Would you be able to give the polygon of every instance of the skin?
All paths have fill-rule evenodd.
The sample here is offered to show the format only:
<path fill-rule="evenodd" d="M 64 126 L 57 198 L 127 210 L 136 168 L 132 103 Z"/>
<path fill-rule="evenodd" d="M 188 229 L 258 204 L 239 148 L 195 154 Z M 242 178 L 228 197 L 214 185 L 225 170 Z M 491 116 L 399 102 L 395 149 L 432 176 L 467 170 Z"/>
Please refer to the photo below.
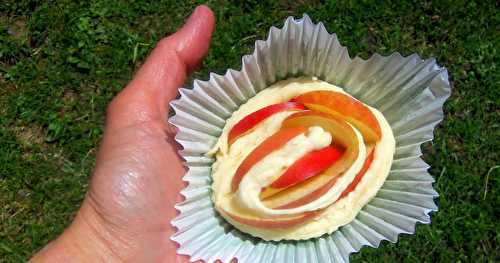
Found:
<path fill-rule="evenodd" d="M 176 255 L 177 245 L 169 238 L 176 232 L 169 222 L 178 214 L 173 205 L 183 200 L 178 192 L 185 186 L 181 179 L 185 172 L 182 162 L 177 153 L 178 148 L 173 139 L 175 131 L 167 122 L 168 110 L 168 103 L 178 95 L 178 89 L 184 82 L 186 77 L 201 61 L 206 54 L 209 46 L 215 22 L 214 13 L 206 6 L 198 6 L 183 27 L 177 32 L 161 40 L 157 45 L 133 79 L 111 102 L 108 109 L 104 134 L 97 156 L 96 166 L 91 181 L 90 188 L 74 220 L 61 236 L 47 245 L 32 258 L 33 262 L 170 262 L 189 262 L 188 257 Z"/>

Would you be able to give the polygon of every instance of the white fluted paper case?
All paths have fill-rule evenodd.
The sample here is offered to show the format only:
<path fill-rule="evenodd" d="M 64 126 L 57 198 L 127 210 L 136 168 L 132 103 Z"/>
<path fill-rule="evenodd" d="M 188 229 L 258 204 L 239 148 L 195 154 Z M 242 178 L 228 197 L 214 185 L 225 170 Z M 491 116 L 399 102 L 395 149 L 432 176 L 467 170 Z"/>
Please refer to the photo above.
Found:
<path fill-rule="evenodd" d="M 171 223 L 179 230 L 171 239 L 180 245 L 178 253 L 190 256 L 192 261 L 200 260 L 229 262 L 235 257 L 240 263 L 277 262 L 348 262 L 350 253 L 357 252 L 364 246 L 378 247 L 382 239 L 396 243 L 399 233 L 414 233 L 416 222 L 430 224 L 430 212 L 438 209 L 433 199 L 439 195 L 431 186 L 435 179 L 426 171 L 429 167 L 421 158 L 421 143 L 432 140 L 434 127 L 443 119 L 442 105 L 451 93 L 447 70 L 437 65 L 434 59 L 423 60 L 416 54 L 406 57 L 396 53 L 386 57 L 376 54 L 366 61 L 358 57 L 351 59 L 346 48 L 340 44 L 335 34 L 329 34 L 322 23 L 314 24 L 305 14 L 302 19 L 287 18 L 283 29 L 272 27 L 266 41 L 256 40 L 254 54 L 243 56 L 241 71 L 229 69 L 224 76 L 211 73 L 208 81 L 195 80 L 192 89 L 180 89 L 181 97 L 170 104 L 176 114 L 168 120 L 179 129 L 175 140 L 184 147 L 180 152 L 188 169 L 184 179 L 189 184 L 181 193 L 186 200 L 174 206 L 181 212 Z M 325 81 L 341 87 L 358 99 L 380 110 L 391 125 L 396 141 L 396 151 L 389 176 L 376 196 L 362 209 L 354 220 L 331 234 L 308 240 L 271 242 L 252 237 L 237 230 L 220 217 L 214 208 L 211 198 L 211 166 L 215 159 L 204 155 L 216 142 L 225 124 L 225 120 L 242 104 L 259 92 L 277 81 L 295 76 L 315 76 Z"/>

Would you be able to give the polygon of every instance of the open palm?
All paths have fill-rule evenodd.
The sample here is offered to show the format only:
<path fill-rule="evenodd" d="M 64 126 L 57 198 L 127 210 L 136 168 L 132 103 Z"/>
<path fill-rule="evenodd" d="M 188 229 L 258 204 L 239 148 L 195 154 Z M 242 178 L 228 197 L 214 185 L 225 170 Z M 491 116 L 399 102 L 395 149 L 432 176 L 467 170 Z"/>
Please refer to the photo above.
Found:
<path fill-rule="evenodd" d="M 113 100 L 108 109 L 105 131 L 98 153 L 96 166 L 89 191 L 71 227 L 58 239 L 63 239 L 68 235 L 86 235 L 80 229 L 90 229 L 97 238 L 97 242 L 106 247 L 110 253 L 101 257 L 105 261 L 113 257 L 123 260 L 135 262 L 166 262 L 187 261 L 186 257 L 176 256 L 176 245 L 169 239 L 175 230 L 170 224 L 170 220 L 177 214 L 173 205 L 181 200 L 179 192 L 184 186 L 181 178 L 185 172 L 182 162 L 178 156 L 172 128 L 167 122 L 168 110 L 168 103 L 177 96 L 179 88 L 191 70 L 197 66 L 207 51 L 214 26 L 214 16 L 207 6 L 198 6 L 181 30 L 172 35 L 161 40 L 134 78 L 120 94 Z"/>

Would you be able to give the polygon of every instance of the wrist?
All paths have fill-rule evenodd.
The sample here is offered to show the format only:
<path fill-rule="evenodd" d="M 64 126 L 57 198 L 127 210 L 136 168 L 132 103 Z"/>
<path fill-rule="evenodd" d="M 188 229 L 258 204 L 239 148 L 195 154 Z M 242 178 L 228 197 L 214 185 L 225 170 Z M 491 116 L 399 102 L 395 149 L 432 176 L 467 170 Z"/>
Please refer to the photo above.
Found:
<path fill-rule="evenodd" d="M 108 233 L 96 214 L 92 212 L 90 207 L 84 202 L 80 210 L 71 225 L 55 240 L 50 243 L 36 254 L 31 260 L 31 262 L 116 262 L 121 261 L 118 255 L 114 251 L 115 244 L 109 243 Z"/>

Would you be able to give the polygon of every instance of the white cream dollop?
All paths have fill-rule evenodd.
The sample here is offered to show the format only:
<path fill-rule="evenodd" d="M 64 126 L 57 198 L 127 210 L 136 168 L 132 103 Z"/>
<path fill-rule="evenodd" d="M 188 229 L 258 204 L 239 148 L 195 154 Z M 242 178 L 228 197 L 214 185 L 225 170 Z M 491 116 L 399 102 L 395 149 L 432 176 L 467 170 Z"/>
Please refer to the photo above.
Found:
<path fill-rule="evenodd" d="M 332 136 L 322 128 L 318 126 L 309 127 L 307 132 L 299 135 L 288 141 L 285 145 L 271 153 L 255 164 L 245 175 L 240 183 L 237 195 L 238 200 L 247 208 L 256 212 L 262 215 L 270 215 L 291 214 L 291 212 L 286 210 L 279 210 L 267 208 L 262 202 L 259 197 L 261 189 L 269 185 L 274 181 L 290 166 L 296 161 L 308 152 L 326 147 L 332 143 Z"/>

